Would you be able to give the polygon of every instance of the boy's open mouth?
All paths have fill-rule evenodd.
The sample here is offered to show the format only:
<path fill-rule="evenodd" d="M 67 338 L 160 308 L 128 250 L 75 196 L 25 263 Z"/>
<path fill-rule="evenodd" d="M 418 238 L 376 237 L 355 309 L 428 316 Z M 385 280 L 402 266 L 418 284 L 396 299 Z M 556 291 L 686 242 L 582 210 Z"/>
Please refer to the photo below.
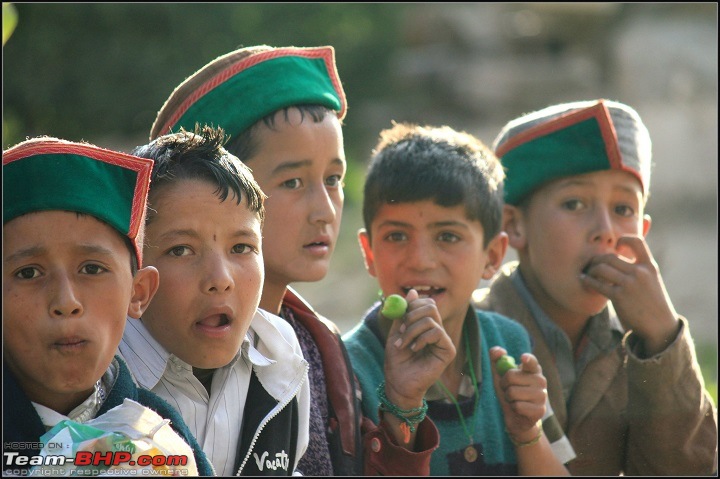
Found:
<path fill-rule="evenodd" d="M 216 328 L 228 325 L 230 322 L 230 318 L 225 314 L 215 314 L 206 317 L 197 322 L 198 325 L 208 328 Z"/>
<path fill-rule="evenodd" d="M 420 298 L 427 297 L 432 297 L 442 293 L 447 289 L 443 288 L 438 288 L 433 286 L 425 285 L 417 285 L 413 286 L 401 287 L 406 296 L 410 289 L 415 289 L 418 293 Z"/>

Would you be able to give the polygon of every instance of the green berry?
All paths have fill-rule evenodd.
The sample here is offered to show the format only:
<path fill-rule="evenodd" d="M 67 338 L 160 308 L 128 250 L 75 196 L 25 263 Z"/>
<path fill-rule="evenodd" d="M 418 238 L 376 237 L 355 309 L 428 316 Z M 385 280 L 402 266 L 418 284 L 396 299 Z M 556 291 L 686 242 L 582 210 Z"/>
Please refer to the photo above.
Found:
<path fill-rule="evenodd" d="M 496 367 L 500 376 L 502 376 L 508 371 L 512 369 L 517 368 L 517 366 L 513 357 L 508 355 L 504 355 L 498 359 L 496 363 Z"/>
<path fill-rule="evenodd" d="M 407 309 L 407 302 L 405 298 L 397 294 L 393 294 L 386 297 L 383 303 L 382 315 L 388 319 L 393 320 L 401 318 L 405 313 Z"/>

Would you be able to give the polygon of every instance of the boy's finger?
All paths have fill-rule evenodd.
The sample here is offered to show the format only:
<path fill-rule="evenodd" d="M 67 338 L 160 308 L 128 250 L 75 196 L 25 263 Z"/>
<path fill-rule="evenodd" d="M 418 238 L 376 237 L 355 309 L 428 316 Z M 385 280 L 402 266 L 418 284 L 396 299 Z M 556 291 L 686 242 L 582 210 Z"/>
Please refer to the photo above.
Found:
<path fill-rule="evenodd" d="M 412 345 L 416 343 L 428 344 L 439 341 L 439 337 L 442 333 L 441 328 L 431 317 L 425 317 L 412 323 L 407 323 L 405 329 L 400 333 L 396 346 L 401 347 L 404 345 Z M 413 350 L 419 350 L 419 347 L 414 347 Z M 431 334 L 434 330 L 438 334 Z M 427 333 L 430 336 L 423 338 Z M 426 339 L 429 337 L 435 340 Z"/>
<path fill-rule="evenodd" d="M 626 266 L 617 267 L 604 263 L 597 263 L 585 273 L 585 276 L 595 279 L 601 282 L 607 283 L 610 285 L 620 285 L 625 277 L 632 272 L 621 270 Z"/>
<path fill-rule="evenodd" d="M 635 262 L 646 263 L 652 263 L 652 255 L 645 240 L 641 237 L 633 235 L 626 235 L 619 238 L 616 244 L 616 249 L 623 247 L 629 248 L 635 254 Z"/>
<path fill-rule="evenodd" d="M 414 289 L 410 289 L 405 298 L 407 301 L 409 303 L 419 298 L 419 293 Z"/>
<path fill-rule="evenodd" d="M 520 368 L 523 372 L 533 374 L 537 374 L 541 373 L 542 369 L 537 359 L 533 354 L 527 353 L 523 353 L 521 357 L 521 361 Z"/>
<path fill-rule="evenodd" d="M 499 346 L 494 346 L 489 349 L 490 358 L 493 363 L 493 364 L 501 357 L 506 354 L 507 354 L 507 351 L 503 348 Z"/>
<path fill-rule="evenodd" d="M 441 346 L 443 338 L 443 332 L 439 328 L 435 327 L 422 332 L 413 339 L 408 341 L 411 350 L 416 352 L 421 350 L 427 346 Z"/>

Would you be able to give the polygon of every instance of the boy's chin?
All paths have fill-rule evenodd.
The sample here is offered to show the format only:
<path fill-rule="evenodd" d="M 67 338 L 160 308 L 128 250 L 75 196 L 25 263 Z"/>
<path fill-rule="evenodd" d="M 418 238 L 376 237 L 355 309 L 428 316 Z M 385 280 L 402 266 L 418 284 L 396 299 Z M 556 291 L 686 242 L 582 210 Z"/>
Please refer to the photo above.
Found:
<path fill-rule="evenodd" d="M 205 369 L 215 369 L 223 367 L 229 364 L 235 357 L 238 354 L 239 350 L 234 353 L 222 354 L 216 353 L 211 357 L 205 358 L 201 360 L 195 361 L 195 364 L 191 364 L 194 368 Z"/>
<path fill-rule="evenodd" d="M 211 350 L 199 347 L 195 349 L 194 354 L 189 355 L 185 354 L 176 354 L 177 357 L 194 368 L 203 369 L 216 369 L 227 365 L 233 360 L 240 350 L 240 343 L 237 348 L 228 349 L 222 348 L 214 348 Z"/>

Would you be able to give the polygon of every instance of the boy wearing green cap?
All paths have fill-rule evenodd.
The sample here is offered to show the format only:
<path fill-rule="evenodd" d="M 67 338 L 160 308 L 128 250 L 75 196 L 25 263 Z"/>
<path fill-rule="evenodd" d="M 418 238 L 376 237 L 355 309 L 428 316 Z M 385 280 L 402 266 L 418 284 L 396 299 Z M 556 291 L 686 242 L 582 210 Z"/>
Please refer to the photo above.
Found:
<path fill-rule="evenodd" d="M 445 329 L 453 341 L 457 354 L 427 394 L 428 413 L 440 431 L 441 442 L 431 461 L 430 475 L 568 475 L 562 463 L 572 457 L 572 451 L 558 450 L 550 443 L 559 440 L 543 430 L 547 399 L 542 371 L 531 352 L 528 335 L 519 324 L 498 314 L 479 311 L 471 307 L 471 294 L 482 278 L 489 279 L 501 264 L 507 245 L 507 236 L 500 231 L 503 171 L 493 153 L 474 136 L 445 127 L 424 127 L 400 123 L 382 132 L 368 167 L 363 196 L 363 219 L 366 227 L 358 233 L 367 271 L 376 278 L 384 294 L 403 294 L 413 289 L 437 304 Z M 391 322 L 380 313 L 376 303 L 355 328 L 343 336 L 363 390 L 363 411 L 371 417 L 376 417 L 378 406 L 385 407 L 385 400 L 374 393 L 385 378 L 384 358 Z M 500 377 L 496 363 L 505 353 L 517 359 L 519 366 Z"/>
<path fill-rule="evenodd" d="M 533 338 L 534 350 L 546 376 L 551 405 L 577 453 L 577 458 L 567 465 L 571 473 L 579 475 L 652 475 L 709 474 L 717 470 L 717 411 L 705 390 L 687 320 L 675 311 L 645 238 L 650 228 L 650 218 L 643 213 L 649 194 L 651 162 L 651 139 L 636 110 L 617 102 L 602 100 L 555 105 L 508 122 L 495 141 L 494 148 L 506 171 L 503 226 L 520 261 L 505 264 L 488 289 L 475 291 L 474 297 L 480 307 L 512 317 L 525 326 Z"/>
<path fill-rule="evenodd" d="M 226 138 L 223 130 L 206 126 L 193 132 L 184 131 L 163 136 L 134 150 L 135 155 L 155 160 L 148 202 L 145 255 L 147 263 L 157 268 L 161 278 L 158 292 L 140 320 L 129 318 L 119 350 L 140 385 L 157 393 L 180 411 L 219 475 L 292 475 L 308 444 L 309 392 L 306 363 L 292 329 L 281 319 L 258 309 L 264 273 L 262 255 L 263 194 L 248 168 L 222 147 Z"/>
<path fill-rule="evenodd" d="M 75 143 L 48 137 L 41 137 L 23 142 L 3 152 L 3 409 L 4 471 L 28 468 L 27 456 L 37 456 L 42 448 L 40 437 L 61 421 L 70 420 L 82 423 L 101 415 L 131 399 L 170 419 L 173 428 L 194 450 L 199 474 L 212 475 L 212 468 L 177 412 L 153 393 L 137 388 L 124 362 L 114 354 L 123 333 L 126 315 L 140 317 L 158 288 L 158 271 L 151 267 L 142 267 L 142 240 L 151 161 L 81 143 Z M 14 453 L 25 459 L 12 461 L 6 456 Z"/>
<path fill-rule="evenodd" d="M 306 48 L 257 46 L 238 50 L 211 61 L 176 88 L 161 109 L 151 131 L 151 138 L 198 123 L 219 125 L 232 136 L 227 148 L 251 168 L 267 197 L 263 234 L 263 256 L 266 273 L 260 307 L 285 319 L 297 335 L 308 363 L 311 393 L 309 446 L 297 469 L 308 475 L 425 475 L 428 471 L 430 455 L 439 442 L 436 427 L 420 413 L 408 424 L 389 414 L 377 427 L 361 413 L 358 385 L 336 326 L 319 314 L 289 286 L 297 281 L 318 281 L 325 277 L 338 236 L 343 204 L 343 180 L 346 169 L 341 123 L 346 111 L 345 95 L 337 72 L 333 47 Z M 387 354 L 393 361 L 403 360 L 406 370 L 396 366 L 388 378 L 387 396 L 404 409 L 422 408 L 424 393 L 455 354 L 451 342 L 443 330 L 437 310 L 430 302 L 411 296 L 407 321 L 415 326 L 402 329 L 399 321 L 394 332 L 400 344 Z M 426 354 L 425 343 L 429 342 L 435 355 Z"/>

